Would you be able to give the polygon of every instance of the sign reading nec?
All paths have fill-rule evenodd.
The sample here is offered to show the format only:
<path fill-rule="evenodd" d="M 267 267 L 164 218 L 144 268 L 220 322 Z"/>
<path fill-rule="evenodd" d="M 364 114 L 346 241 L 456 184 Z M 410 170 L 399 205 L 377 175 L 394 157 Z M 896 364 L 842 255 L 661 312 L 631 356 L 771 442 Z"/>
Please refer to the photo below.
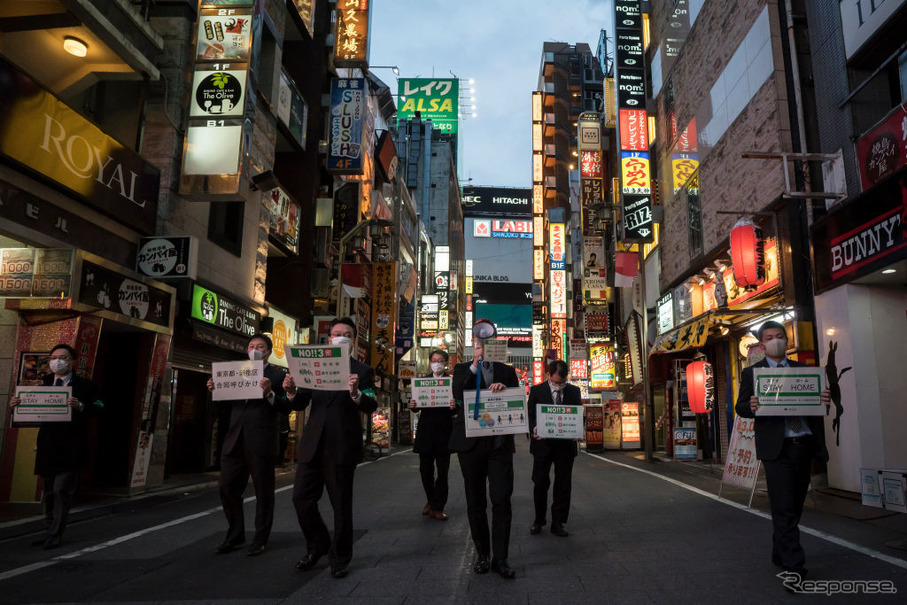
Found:
<path fill-rule="evenodd" d="M 492 237 L 515 237 L 531 239 L 533 234 L 533 226 L 532 221 L 524 220 L 492 220 Z"/>

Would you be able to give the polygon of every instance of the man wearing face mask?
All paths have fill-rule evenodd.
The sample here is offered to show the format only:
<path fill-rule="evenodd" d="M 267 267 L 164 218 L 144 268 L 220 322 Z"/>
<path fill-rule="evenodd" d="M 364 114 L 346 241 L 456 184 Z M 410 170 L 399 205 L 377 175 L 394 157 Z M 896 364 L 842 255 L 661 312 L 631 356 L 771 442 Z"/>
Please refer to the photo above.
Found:
<path fill-rule="evenodd" d="M 530 452 L 533 456 L 532 480 L 534 485 L 535 520 L 530 528 L 530 534 L 538 535 L 546 522 L 547 497 L 550 484 L 550 469 L 554 465 L 554 481 L 551 511 L 551 534 L 566 538 L 569 534 L 565 527 L 569 513 L 572 484 L 572 471 L 574 460 L 577 455 L 577 446 L 574 439 L 565 439 L 539 438 L 537 430 L 537 404 L 560 406 L 582 406 L 580 388 L 567 383 L 569 368 L 563 360 L 556 360 L 549 363 L 549 377 L 547 381 L 534 386 L 530 390 L 528 402 L 529 426 L 531 436 Z"/>
<path fill-rule="evenodd" d="M 102 407 L 99 390 L 95 383 L 74 373 L 74 365 L 77 358 L 75 350 L 62 342 L 51 349 L 49 366 L 53 374 L 44 376 L 43 381 L 44 386 L 70 386 L 73 394 L 68 400 L 72 418 L 66 422 L 42 422 L 37 437 L 35 474 L 42 478 L 46 528 L 46 535 L 32 544 L 49 549 L 59 547 L 78 482 L 80 471 L 86 464 L 89 448 L 89 417 Z M 21 403 L 20 397 L 12 396 L 9 401 L 10 411 Z"/>
<path fill-rule="evenodd" d="M 415 400 L 410 400 L 409 408 L 420 413 L 413 450 L 420 458 L 420 474 L 427 501 L 422 510 L 422 515 L 429 515 L 434 519 L 446 521 L 448 517 L 444 510 L 448 496 L 448 474 L 450 462 L 450 452 L 448 448 L 448 442 L 451 434 L 453 413 L 456 408 L 456 400 L 451 400 L 449 408 L 431 408 L 417 409 Z M 449 358 L 448 354 L 442 350 L 433 350 L 430 355 L 430 365 L 433 377 L 443 377 L 448 375 L 444 370 Z M 435 467 L 437 467 L 437 478 L 435 478 Z"/>
<path fill-rule="evenodd" d="M 515 579 L 515 573 L 508 563 L 509 543 L 512 518 L 511 497 L 513 490 L 513 455 L 515 451 L 513 434 L 467 438 L 465 432 L 465 414 L 468 407 L 457 403 L 448 449 L 456 451 L 463 477 L 471 536 L 477 553 L 473 568 L 475 573 L 484 574 L 491 570 L 506 579 Z M 476 338 L 473 362 L 459 363 L 455 368 L 452 383 L 454 399 L 463 403 L 466 397 L 476 397 L 477 382 L 480 388 L 495 392 L 520 386 L 514 367 L 503 363 L 483 361 L 484 340 Z M 490 497 L 492 508 L 492 527 L 489 533 L 486 494 Z M 491 324 L 489 320 L 476 321 Z"/>
<path fill-rule="evenodd" d="M 765 358 L 742 371 L 737 402 L 735 406 L 736 413 L 745 418 L 755 418 L 755 442 L 757 458 L 762 461 L 765 472 L 773 525 L 772 563 L 786 571 L 800 574 L 801 579 L 806 578 L 805 555 L 800 543 L 798 527 L 810 481 L 810 472 L 813 459 L 829 460 L 825 445 L 824 420 L 822 416 L 755 416 L 760 403 L 754 393 L 754 374 L 752 368 L 798 367 L 806 365 L 786 358 L 787 340 L 784 325 L 769 320 L 759 328 L 756 335 L 767 353 Z M 820 393 L 821 401 L 827 406 L 831 404 L 830 392 L 826 389 Z"/>
<path fill-rule="evenodd" d="M 267 363 L 273 347 L 270 338 L 264 335 L 255 335 L 250 339 L 247 349 L 249 360 L 264 360 L 263 377 L 260 382 L 262 398 L 218 402 L 231 406 L 230 420 L 221 453 L 219 487 L 222 506 L 229 525 L 226 538 L 215 550 L 215 554 L 225 554 L 245 544 L 245 535 L 242 496 L 251 475 L 256 497 L 255 532 L 247 556 L 257 556 L 265 551 L 273 523 L 275 484 L 275 469 L 279 445 L 278 413 L 286 413 L 289 407 L 283 389 L 285 370 Z M 207 383 L 209 391 L 214 391 L 214 381 L 210 378 Z"/>
<path fill-rule="evenodd" d="M 310 406 L 309 416 L 297 447 L 297 468 L 293 492 L 293 501 L 299 523 L 307 542 L 307 553 L 296 565 L 297 569 L 311 570 L 325 554 L 329 555 L 332 578 L 346 578 L 353 551 L 353 532 L 352 505 L 354 473 L 363 451 L 362 414 L 372 414 L 377 408 L 374 387 L 374 374 L 372 369 L 350 356 L 349 390 L 329 391 L 298 389 L 291 375 L 286 376 L 284 386 L 293 409 L 302 410 Z M 355 345 L 356 329 L 352 319 L 345 317 L 332 320 L 329 331 L 331 344 L 345 346 L 351 351 Z M 334 511 L 333 540 L 319 511 L 318 503 L 326 487 Z"/>

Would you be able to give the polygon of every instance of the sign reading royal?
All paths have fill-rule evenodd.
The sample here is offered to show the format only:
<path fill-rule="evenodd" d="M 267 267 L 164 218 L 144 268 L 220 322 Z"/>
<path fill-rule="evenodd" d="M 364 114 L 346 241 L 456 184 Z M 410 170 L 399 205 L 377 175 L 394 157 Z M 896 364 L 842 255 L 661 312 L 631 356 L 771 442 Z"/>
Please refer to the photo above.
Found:
<path fill-rule="evenodd" d="M 226 330 L 250 337 L 258 332 L 261 316 L 258 312 L 242 305 L 223 295 L 202 287 L 197 284 L 193 284 L 193 293 L 190 317 Z"/>
<path fill-rule="evenodd" d="M 160 178 L 159 170 L 130 149 L 122 145 L 10 64 L 0 58 L 0 81 L 4 82 L 0 118 L 0 155 L 10 158 L 75 193 L 92 206 L 142 233 L 151 234 L 155 228 Z"/>
<path fill-rule="evenodd" d="M 508 216 L 519 215 L 531 216 L 533 212 L 532 204 L 533 200 L 533 192 L 530 188 L 473 187 L 463 187 L 462 202 L 464 216 L 499 216 L 504 215 Z"/>

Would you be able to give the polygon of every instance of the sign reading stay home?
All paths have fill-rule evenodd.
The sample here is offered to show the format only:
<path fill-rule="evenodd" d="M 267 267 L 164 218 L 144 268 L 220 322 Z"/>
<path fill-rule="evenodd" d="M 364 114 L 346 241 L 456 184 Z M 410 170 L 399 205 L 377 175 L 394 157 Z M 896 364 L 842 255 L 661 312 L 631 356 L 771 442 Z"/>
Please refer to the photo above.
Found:
<path fill-rule="evenodd" d="M 284 349 L 290 374 L 299 388 L 328 391 L 349 390 L 350 364 L 349 350 L 346 346 L 285 345 Z"/>
<path fill-rule="evenodd" d="M 817 367 L 780 367 L 778 368 L 754 368 L 754 391 L 759 400 L 759 406 L 755 414 L 761 416 L 784 415 L 825 415 L 826 407 L 820 402 L 820 394 L 823 389 L 824 369 Z"/>
<path fill-rule="evenodd" d="M 398 120 L 412 119 L 418 111 L 422 120 L 432 120 L 434 129 L 453 134 L 458 132 L 459 79 L 453 78 L 400 78 L 399 82 L 398 91 L 400 99 L 400 106 L 397 113 Z"/>

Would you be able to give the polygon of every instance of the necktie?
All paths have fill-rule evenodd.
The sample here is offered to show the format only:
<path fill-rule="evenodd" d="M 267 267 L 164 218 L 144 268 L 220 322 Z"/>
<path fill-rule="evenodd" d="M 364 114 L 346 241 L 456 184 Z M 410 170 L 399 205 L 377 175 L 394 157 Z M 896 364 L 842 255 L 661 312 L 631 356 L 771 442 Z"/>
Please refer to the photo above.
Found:
<path fill-rule="evenodd" d="M 54 385 L 55 386 L 64 386 L 62 378 L 56 378 Z"/>
<path fill-rule="evenodd" d="M 562 392 L 560 389 L 556 390 L 555 401 L 555 405 L 557 406 L 561 406 L 562 404 Z"/>
<path fill-rule="evenodd" d="M 786 427 L 796 434 L 802 431 L 803 425 L 802 418 L 798 416 L 790 416 L 786 418 Z"/>

